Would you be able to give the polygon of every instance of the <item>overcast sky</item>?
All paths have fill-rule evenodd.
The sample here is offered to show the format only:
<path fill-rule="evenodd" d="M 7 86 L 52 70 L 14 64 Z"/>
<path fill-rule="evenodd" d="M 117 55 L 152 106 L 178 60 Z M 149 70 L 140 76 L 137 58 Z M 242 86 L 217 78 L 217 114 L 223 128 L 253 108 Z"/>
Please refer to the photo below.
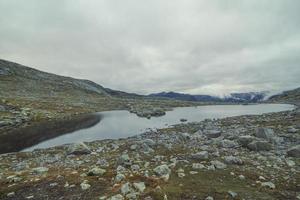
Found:
<path fill-rule="evenodd" d="M 300 87 L 300 1 L 296 0 L 231 0 L 205 0 L 49 0 L 0 0 L 0 58 L 13 61 L 45 71 L 57 74 L 92 80 L 106 87 L 131 92 L 135 92 L 144 94 L 163 91 L 172 91 L 199 94 L 213 94 L 220 95 L 232 92 L 263 91 L 264 90 L 277 91 Z"/>

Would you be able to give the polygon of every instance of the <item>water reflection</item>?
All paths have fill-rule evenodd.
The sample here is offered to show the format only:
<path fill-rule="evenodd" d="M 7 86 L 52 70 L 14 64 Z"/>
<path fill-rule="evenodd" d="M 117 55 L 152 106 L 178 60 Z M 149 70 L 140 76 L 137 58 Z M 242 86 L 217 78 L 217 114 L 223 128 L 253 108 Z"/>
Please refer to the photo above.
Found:
<path fill-rule="evenodd" d="M 102 115 L 91 114 L 89 115 L 85 115 L 74 117 L 71 119 L 67 119 L 59 121 L 47 121 L 36 124 L 32 124 L 26 127 L 11 131 L 6 134 L 0 135 L 0 153 L 14 152 L 19 151 L 37 144 L 50 139 L 55 138 L 61 135 L 68 134 L 78 130 L 81 130 L 89 128 L 99 123 L 102 119 Z"/>
<path fill-rule="evenodd" d="M 8 152 L 24 150 L 29 151 L 38 148 L 46 148 L 69 143 L 107 139 L 123 138 L 135 135 L 144 131 L 149 128 L 162 128 L 174 124 L 180 123 L 180 119 L 184 118 L 188 120 L 188 122 L 199 121 L 209 118 L 219 118 L 242 115 L 247 115 L 260 114 L 272 112 L 277 112 L 294 109 L 294 105 L 282 104 L 260 104 L 256 105 L 219 105 L 192 107 L 176 108 L 172 111 L 168 112 L 164 116 L 150 119 L 141 118 L 127 111 L 113 111 L 103 112 L 93 115 L 89 115 L 70 120 L 58 122 L 49 122 L 32 126 L 15 132 L 12 137 L 5 137 L 0 138 L 0 152 Z"/>

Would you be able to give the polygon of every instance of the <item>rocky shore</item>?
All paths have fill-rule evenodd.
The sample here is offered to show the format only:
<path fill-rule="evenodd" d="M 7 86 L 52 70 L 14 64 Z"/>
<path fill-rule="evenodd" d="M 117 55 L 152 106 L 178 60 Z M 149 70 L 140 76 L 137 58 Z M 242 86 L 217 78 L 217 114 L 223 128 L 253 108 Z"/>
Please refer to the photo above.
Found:
<path fill-rule="evenodd" d="M 207 199 L 300 199 L 300 113 L 298 109 L 291 111 L 252 116 L 243 116 L 212 120 L 206 120 L 196 123 L 182 123 L 164 129 L 154 130 L 126 139 L 96 141 L 88 143 L 71 144 L 47 149 L 42 149 L 31 152 L 24 152 L 4 154 L 0 155 L 0 199 L 108 199 L 112 200 L 131 199 Z"/>

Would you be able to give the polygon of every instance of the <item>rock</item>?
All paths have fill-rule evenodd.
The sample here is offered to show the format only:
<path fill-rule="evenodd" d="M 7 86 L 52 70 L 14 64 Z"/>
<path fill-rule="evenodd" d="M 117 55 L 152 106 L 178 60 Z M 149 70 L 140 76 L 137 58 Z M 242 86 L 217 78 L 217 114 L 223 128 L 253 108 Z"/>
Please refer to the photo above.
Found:
<path fill-rule="evenodd" d="M 234 141 L 226 139 L 225 139 L 220 142 L 220 146 L 224 148 L 234 148 L 238 146 L 238 144 Z"/>
<path fill-rule="evenodd" d="M 180 122 L 186 122 L 188 120 L 184 118 L 182 118 L 181 117 Z"/>
<path fill-rule="evenodd" d="M 233 198 L 235 198 L 237 195 L 237 193 L 232 191 L 228 191 L 228 194 Z"/>
<path fill-rule="evenodd" d="M 118 195 L 115 195 L 109 198 L 108 200 L 124 200 L 124 197 L 120 194 L 116 194 Z"/>
<path fill-rule="evenodd" d="M 199 163 L 193 163 L 192 165 L 192 169 L 204 169 L 205 167 L 203 164 Z"/>
<path fill-rule="evenodd" d="M 96 164 L 101 166 L 102 167 L 109 167 L 109 164 L 107 160 L 105 159 L 101 159 L 99 160 L 98 160 Z"/>
<path fill-rule="evenodd" d="M 211 161 L 211 164 L 217 169 L 223 169 L 227 167 L 227 165 L 217 160 L 213 161 Z"/>
<path fill-rule="evenodd" d="M 267 187 L 271 189 L 275 189 L 275 184 L 271 182 L 263 182 L 261 184 L 263 187 Z"/>
<path fill-rule="evenodd" d="M 138 172 L 140 170 L 140 166 L 136 164 L 131 166 L 131 170 L 134 172 Z"/>
<path fill-rule="evenodd" d="M 124 175 L 120 173 L 118 173 L 115 178 L 115 182 L 118 183 L 125 179 L 125 175 Z"/>
<path fill-rule="evenodd" d="M 129 155 L 127 154 L 122 154 L 119 158 L 117 162 L 119 165 L 130 166 L 131 165 L 131 161 Z"/>
<path fill-rule="evenodd" d="M 245 176 L 243 175 L 239 175 L 239 179 L 241 180 L 245 180 Z"/>
<path fill-rule="evenodd" d="M 9 176 L 5 179 L 7 179 L 9 183 L 16 183 L 21 181 L 22 179 L 22 178 L 16 175 L 13 175 Z"/>
<path fill-rule="evenodd" d="M 102 175 L 107 172 L 106 171 L 105 169 L 102 169 L 98 167 L 93 167 L 95 168 L 90 169 L 87 174 L 89 176 L 95 176 Z"/>
<path fill-rule="evenodd" d="M 191 135 L 188 133 L 181 133 L 180 136 L 181 139 L 186 140 L 190 140 L 191 139 Z"/>
<path fill-rule="evenodd" d="M 74 144 L 70 144 L 67 150 L 67 154 L 70 155 L 70 154 L 79 155 L 90 154 L 91 152 L 91 151 L 88 146 L 83 143 L 72 143 Z"/>
<path fill-rule="evenodd" d="M 244 147 L 248 147 L 246 146 L 254 140 L 254 137 L 248 135 L 246 136 L 239 136 L 238 139 L 238 143 L 242 145 Z"/>
<path fill-rule="evenodd" d="M 169 174 L 170 176 L 171 171 L 167 165 L 165 164 L 158 166 L 155 168 L 154 169 L 155 174 L 159 176 L 160 177 L 164 178 L 166 180 L 170 179 L 169 178 Z"/>
<path fill-rule="evenodd" d="M 216 138 L 221 136 L 221 131 L 219 130 L 205 130 L 204 134 L 209 138 Z"/>
<path fill-rule="evenodd" d="M 265 139 L 269 141 L 271 141 L 274 136 L 275 138 L 275 135 L 273 129 L 267 128 L 257 128 L 256 131 L 255 135 L 256 137 Z"/>
<path fill-rule="evenodd" d="M 192 159 L 199 160 L 207 160 L 208 158 L 208 152 L 206 151 L 202 151 L 198 152 L 194 154 L 191 155 Z"/>
<path fill-rule="evenodd" d="M 32 171 L 34 174 L 42 174 L 48 172 L 49 169 L 46 167 L 36 167 L 38 168 L 33 168 Z"/>
<path fill-rule="evenodd" d="M 242 165 L 243 163 L 243 162 L 240 158 L 233 156 L 226 156 L 225 155 L 224 160 L 226 164 L 231 164 Z"/>
<path fill-rule="evenodd" d="M 248 149 L 252 150 L 253 151 L 268 151 L 272 149 L 272 145 L 269 143 L 265 141 L 255 141 L 251 142 L 251 143 L 247 145 Z"/>
<path fill-rule="evenodd" d="M 156 144 L 154 140 L 150 139 L 146 139 L 142 141 L 143 143 L 148 145 L 149 146 L 155 146 L 155 144 Z"/>
<path fill-rule="evenodd" d="M 88 190 L 91 186 L 92 185 L 88 184 L 86 180 L 84 182 L 80 184 L 82 190 Z"/>
<path fill-rule="evenodd" d="M 128 181 L 127 183 L 123 184 L 121 188 L 121 192 L 124 196 L 125 195 L 129 193 L 133 192 L 133 188 L 132 190 L 131 185 Z"/>
<path fill-rule="evenodd" d="M 210 196 L 209 196 L 204 199 L 206 200 L 214 200 L 214 198 Z"/>
<path fill-rule="evenodd" d="M 143 191 L 147 188 L 146 187 L 144 182 L 136 182 L 138 183 L 133 183 L 134 188 L 138 190 L 138 191 L 142 193 L 143 192 L 145 192 Z"/>
<path fill-rule="evenodd" d="M 289 134 L 290 133 L 296 133 L 298 130 L 296 128 L 292 127 L 287 130 Z"/>
<path fill-rule="evenodd" d="M 289 149 L 288 148 L 287 154 L 288 156 L 293 157 L 300 158 L 300 145 L 295 145 L 297 146 L 294 146 Z"/>
<path fill-rule="evenodd" d="M 7 194 L 7 197 L 14 197 L 15 196 L 15 192 L 11 192 Z"/>
<path fill-rule="evenodd" d="M 185 173 L 180 172 L 176 174 L 179 176 L 177 177 L 181 178 L 185 177 Z"/>

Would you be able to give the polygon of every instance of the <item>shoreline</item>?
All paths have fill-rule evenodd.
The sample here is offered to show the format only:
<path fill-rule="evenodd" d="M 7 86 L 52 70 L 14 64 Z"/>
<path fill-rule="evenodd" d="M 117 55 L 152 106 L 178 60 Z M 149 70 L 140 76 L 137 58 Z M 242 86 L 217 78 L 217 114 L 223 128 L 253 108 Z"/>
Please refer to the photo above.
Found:
<path fill-rule="evenodd" d="M 28 152 L 9 153 L 0 155 L 0 199 L 10 199 L 10 195 L 15 199 L 23 199 L 32 195 L 34 199 L 59 199 L 63 193 L 64 198 L 83 199 L 112 199 L 118 196 L 123 198 L 133 196 L 139 199 L 163 199 L 165 195 L 170 199 L 204 199 L 210 196 L 216 199 L 232 198 L 235 194 L 237 199 L 295 199 L 299 197 L 300 159 L 289 154 L 290 149 L 296 146 L 300 139 L 300 126 L 299 106 L 293 110 L 259 115 L 249 115 L 230 117 L 214 120 L 205 120 L 200 122 L 175 125 L 171 127 L 151 131 L 135 136 L 122 139 L 112 139 L 95 141 L 77 145 L 71 144 Z M 263 131 L 263 137 L 258 137 L 257 130 Z"/>

